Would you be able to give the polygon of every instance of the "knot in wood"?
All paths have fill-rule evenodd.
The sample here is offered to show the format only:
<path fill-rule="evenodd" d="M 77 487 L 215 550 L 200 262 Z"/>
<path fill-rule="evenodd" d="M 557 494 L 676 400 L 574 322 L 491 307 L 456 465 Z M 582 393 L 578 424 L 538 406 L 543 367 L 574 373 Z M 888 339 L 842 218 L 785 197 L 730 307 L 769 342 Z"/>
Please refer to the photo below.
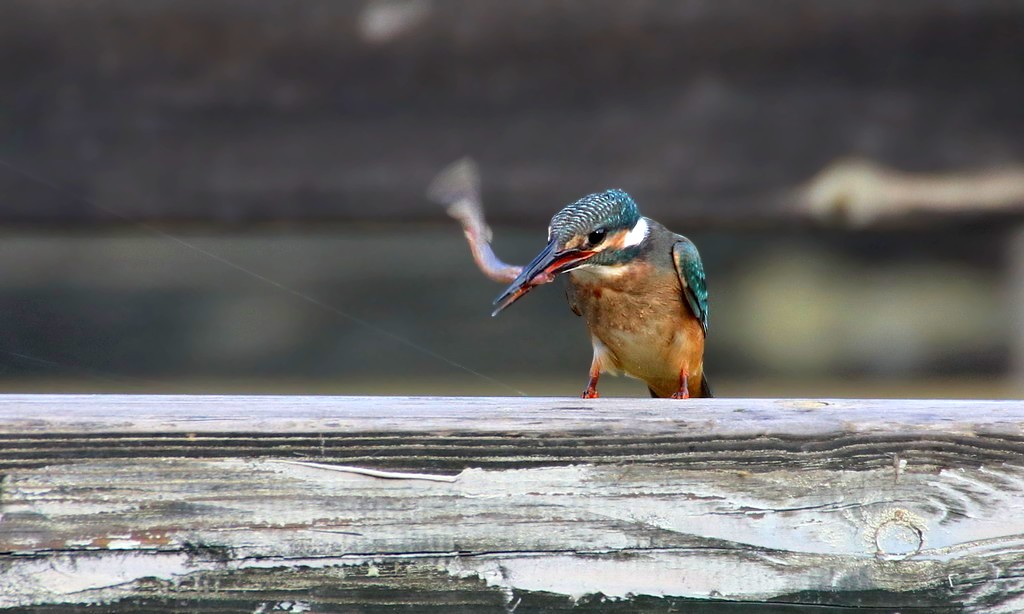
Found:
<path fill-rule="evenodd" d="M 924 530 L 914 515 L 904 509 L 895 509 L 890 512 L 889 517 L 877 526 L 874 537 L 876 556 L 892 560 L 902 560 L 917 554 L 922 549 L 924 542 Z"/>

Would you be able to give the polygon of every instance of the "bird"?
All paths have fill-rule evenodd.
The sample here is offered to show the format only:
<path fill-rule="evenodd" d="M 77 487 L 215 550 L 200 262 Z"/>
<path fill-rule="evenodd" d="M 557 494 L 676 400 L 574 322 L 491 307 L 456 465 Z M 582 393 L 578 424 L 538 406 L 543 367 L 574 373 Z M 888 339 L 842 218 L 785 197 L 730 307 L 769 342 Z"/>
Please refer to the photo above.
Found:
<path fill-rule="evenodd" d="M 535 288 L 561 277 L 567 280 L 566 295 L 571 311 L 584 319 L 590 334 L 593 357 L 583 398 L 599 398 L 598 383 L 601 373 L 624 374 L 645 382 L 652 397 L 681 399 L 713 396 L 704 371 L 703 357 L 708 325 L 709 303 L 705 272 L 696 244 L 640 213 L 635 200 L 622 189 L 609 189 L 579 198 L 552 216 L 545 246 L 526 267 L 505 264 L 490 249 L 491 229 L 484 223 L 476 168 L 471 161 L 461 161 L 442 174 L 429 190 L 433 198 L 450 203 L 449 214 L 460 221 L 478 266 L 489 278 L 511 284 L 494 302 L 494 317 Z"/>

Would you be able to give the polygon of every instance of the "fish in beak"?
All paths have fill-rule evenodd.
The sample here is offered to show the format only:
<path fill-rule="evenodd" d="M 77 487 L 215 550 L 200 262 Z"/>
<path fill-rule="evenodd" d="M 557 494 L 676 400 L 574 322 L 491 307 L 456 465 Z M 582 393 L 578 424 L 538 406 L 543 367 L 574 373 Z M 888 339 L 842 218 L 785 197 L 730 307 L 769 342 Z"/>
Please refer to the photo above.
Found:
<path fill-rule="evenodd" d="M 559 250 L 556 241 L 552 240 L 537 256 L 531 263 L 526 266 L 505 292 L 494 301 L 495 309 L 491 316 L 495 316 L 537 286 L 550 282 L 558 275 L 569 271 L 581 265 L 597 253 L 596 251 L 576 249 Z"/>

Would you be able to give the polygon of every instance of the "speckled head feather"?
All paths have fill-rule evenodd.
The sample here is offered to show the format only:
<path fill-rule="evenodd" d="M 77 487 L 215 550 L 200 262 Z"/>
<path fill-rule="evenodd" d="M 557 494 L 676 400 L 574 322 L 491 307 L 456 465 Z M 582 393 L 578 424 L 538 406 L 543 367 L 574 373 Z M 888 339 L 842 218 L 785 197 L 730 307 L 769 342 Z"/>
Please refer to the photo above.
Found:
<path fill-rule="evenodd" d="M 553 216 L 550 226 L 551 238 L 556 239 L 563 244 L 575 236 L 583 235 L 598 229 L 612 231 L 632 228 L 641 217 L 636 204 L 627 193 L 619 189 L 610 189 L 603 192 L 588 195 L 567 206 Z"/>

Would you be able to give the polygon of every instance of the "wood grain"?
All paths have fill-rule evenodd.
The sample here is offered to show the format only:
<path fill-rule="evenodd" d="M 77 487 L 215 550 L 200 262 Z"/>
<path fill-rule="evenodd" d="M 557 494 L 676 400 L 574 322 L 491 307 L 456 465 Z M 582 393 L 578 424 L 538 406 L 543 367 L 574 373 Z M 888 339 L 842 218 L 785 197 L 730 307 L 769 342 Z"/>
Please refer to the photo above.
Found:
<path fill-rule="evenodd" d="M 538 609 L 603 608 L 600 595 L 659 612 L 692 599 L 955 611 L 1015 612 L 1024 607 L 1024 480 L 1024 406 L 1016 402 L 794 400 L 719 399 L 692 401 L 601 399 L 78 396 L 45 395 L 0 397 L 0 608 L 118 602 L 130 611 L 189 602 L 193 611 L 222 611 L 245 593 L 251 606 L 301 601 L 312 608 L 359 602 L 374 612 L 408 593 L 423 608 L 455 603 L 464 611 L 501 611 L 518 602 Z M 331 464 L 388 472 L 384 478 L 280 460 Z M 454 477 L 454 482 L 402 478 L 402 472 Z"/>

